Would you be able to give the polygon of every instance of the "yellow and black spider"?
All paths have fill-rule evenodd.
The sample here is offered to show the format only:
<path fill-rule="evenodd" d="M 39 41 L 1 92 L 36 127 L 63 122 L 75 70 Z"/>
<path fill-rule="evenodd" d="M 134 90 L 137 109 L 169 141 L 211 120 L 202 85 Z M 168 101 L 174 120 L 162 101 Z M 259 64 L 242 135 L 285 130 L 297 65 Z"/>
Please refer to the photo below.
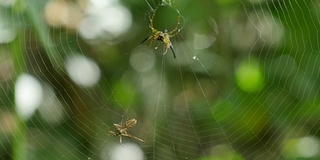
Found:
<path fill-rule="evenodd" d="M 150 23 L 149 28 L 151 29 L 152 33 L 152 35 L 144 39 L 141 43 L 141 44 L 148 40 L 151 40 L 150 45 L 151 47 L 153 42 L 153 41 L 158 40 L 164 43 L 165 45 L 163 56 L 164 55 L 167 53 L 168 48 L 169 48 L 173 51 L 172 52 L 175 59 L 176 57 L 173 46 L 170 40 L 170 38 L 176 36 L 180 31 L 179 27 L 180 25 L 180 15 L 178 15 L 177 25 L 176 26 L 172 31 L 168 32 L 167 30 L 161 31 L 159 31 L 153 27 L 153 21 L 155 14 L 155 12 L 153 12 L 153 14 L 151 18 L 150 19 Z"/>

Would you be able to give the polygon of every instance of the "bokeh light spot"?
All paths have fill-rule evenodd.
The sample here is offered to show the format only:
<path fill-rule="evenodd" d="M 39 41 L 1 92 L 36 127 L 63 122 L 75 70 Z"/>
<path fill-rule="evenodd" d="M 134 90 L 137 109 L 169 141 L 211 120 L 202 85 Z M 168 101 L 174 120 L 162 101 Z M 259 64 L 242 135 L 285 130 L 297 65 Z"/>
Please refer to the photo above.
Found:
<path fill-rule="evenodd" d="M 40 83 L 37 79 L 32 76 L 28 74 L 23 74 L 19 76 L 18 77 L 16 82 L 15 91 L 15 100 L 18 114 L 22 117 L 21 118 L 25 120 L 32 116 L 36 109 L 39 108 L 42 102 L 43 93 L 41 84 Z"/>
<path fill-rule="evenodd" d="M 0 15 L 0 44 L 4 43 L 8 43 L 12 41 L 16 38 L 17 34 L 14 28 L 13 27 L 9 27 L 9 25 L 6 19 L 7 18 L 5 18 Z"/>
<path fill-rule="evenodd" d="M 131 66 L 137 71 L 140 72 L 145 72 L 149 71 L 154 67 L 155 63 L 155 56 L 150 48 L 146 48 L 141 50 L 136 50 L 131 54 L 130 61 Z"/>
<path fill-rule="evenodd" d="M 318 138 L 313 136 L 307 135 L 307 136 L 300 138 L 294 138 L 284 141 L 283 146 L 283 153 L 286 157 L 291 159 L 302 158 L 311 158 L 319 154 L 320 148 L 319 140 Z"/>
<path fill-rule="evenodd" d="M 100 79 L 101 76 L 99 67 L 98 66 L 94 61 L 88 58 L 81 55 L 74 55 L 69 58 L 65 65 L 66 67 L 66 69 L 71 79 L 77 84 L 81 86 L 87 87 L 91 87 L 98 83 Z"/>
<path fill-rule="evenodd" d="M 83 14 L 80 8 L 65 1 L 61 1 L 51 0 L 52 1 L 48 1 L 45 7 L 44 13 L 45 17 L 44 17 L 48 24 L 55 27 L 59 27 L 61 26 L 65 27 L 69 29 L 76 29 L 78 26 L 83 16 Z"/>
<path fill-rule="evenodd" d="M 297 149 L 300 156 L 306 158 L 310 158 L 316 156 L 319 152 L 320 147 L 319 142 L 319 140 L 315 137 L 311 136 L 307 136 L 300 139 L 299 140 L 297 144 Z"/>
<path fill-rule="evenodd" d="M 44 119 L 49 123 L 54 124 L 56 124 L 63 120 L 65 113 L 63 106 L 55 94 L 53 89 L 47 85 L 44 88 L 43 105 L 39 109 L 40 116 Z"/>
<path fill-rule="evenodd" d="M 10 7 L 14 5 L 15 3 L 16 5 L 17 0 L 0 0 L 0 6 L 6 7 Z"/>
<path fill-rule="evenodd" d="M 82 21 L 78 29 L 81 36 L 86 39 L 91 39 L 104 38 L 111 41 L 128 31 L 131 26 L 132 22 L 132 16 L 128 9 L 119 3 L 102 3 L 106 6 L 99 6 L 95 4 L 101 4 L 96 2 L 91 4 L 88 8 L 88 15 Z"/>
<path fill-rule="evenodd" d="M 128 159 L 133 160 L 143 160 L 143 153 L 140 147 L 135 144 L 130 143 L 126 143 L 122 145 L 126 146 L 124 147 L 119 144 L 112 150 L 111 155 L 111 160 L 124 160 Z"/>
<path fill-rule="evenodd" d="M 198 34 L 194 33 L 194 48 L 197 49 L 204 49 L 209 47 L 216 41 L 216 37 L 203 35 Z"/>
<path fill-rule="evenodd" d="M 251 60 L 246 60 L 242 61 L 236 69 L 236 79 L 239 87 L 245 91 L 248 92 L 256 92 L 261 90 L 264 84 L 264 81 L 261 69 L 260 70 L 259 64 L 257 60 L 253 58 L 249 59 Z"/>

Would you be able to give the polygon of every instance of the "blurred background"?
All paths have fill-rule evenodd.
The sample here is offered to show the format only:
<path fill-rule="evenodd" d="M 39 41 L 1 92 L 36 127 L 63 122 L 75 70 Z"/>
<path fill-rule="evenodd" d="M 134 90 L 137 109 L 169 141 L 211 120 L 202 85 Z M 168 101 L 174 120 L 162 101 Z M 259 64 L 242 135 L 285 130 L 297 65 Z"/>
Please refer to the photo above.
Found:
<path fill-rule="evenodd" d="M 137 160 L 144 159 L 253 160 L 277 159 L 308 160 L 320 159 L 319 129 L 320 125 L 320 67 L 319 44 L 320 1 L 314 0 L 139 0 L 0 0 L 0 159 L 86 159 Z M 152 35 L 150 19 L 154 28 L 160 31 L 168 30 L 177 59 L 173 57 L 171 49 L 164 55 L 164 44 L 159 41 L 140 43 L 146 38 Z M 108 131 L 115 131 L 114 124 L 122 124 L 133 117 L 137 120 L 137 124 L 128 130 L 129 134 L 144 139 L 144 143 L 128 137 L 122 137 L 123 147 L 119 142 L 119 137 L 108 137 Z M 169 33 L 176 28 L 177 34 Z"/>

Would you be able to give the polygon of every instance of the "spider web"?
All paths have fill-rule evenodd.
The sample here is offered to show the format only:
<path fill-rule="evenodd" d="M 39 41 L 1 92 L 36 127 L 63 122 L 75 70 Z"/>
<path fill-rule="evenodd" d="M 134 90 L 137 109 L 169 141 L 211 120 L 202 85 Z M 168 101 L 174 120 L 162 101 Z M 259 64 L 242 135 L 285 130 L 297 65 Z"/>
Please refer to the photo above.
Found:
<path fill-rule="evenodd" d="M 2 91 L 0 100 L 0 159 L 196 159 L 200 160 L 231 159 L 319 159 L 319 112 L 319 35 L 320 3 L 316 0 L 290 0 L 286 1 L 266 0 L 245 0 L 187 1 L 173 0 L 107 1 L 91 0 L 86 1 L 32 0 L 28 4 L 21 1 L 0 1 L 0 41 L 1 69 L 0 84 Z M 150 19 L 154 13 L 154 28 L 160 31 L 173 30 L 177 24 L 177 16 L 181 16 L 180 33 L 170 38 L 177 58 L 174 59 L 170 50 L 163 56 L 164 43 L 159 42 L 139 44 L 142 40 L 152 34 L 149 27 Z M 119 142 L 119 137 L 108 137 L 108 131 L 115 131 L 115 124 L 124 124 L 128 119 L 137 119 L 137 124 L 126 131 L 131 135 L 143 139 L 144 143 L 128 137 L 122 137 L 123 147 Z"/>

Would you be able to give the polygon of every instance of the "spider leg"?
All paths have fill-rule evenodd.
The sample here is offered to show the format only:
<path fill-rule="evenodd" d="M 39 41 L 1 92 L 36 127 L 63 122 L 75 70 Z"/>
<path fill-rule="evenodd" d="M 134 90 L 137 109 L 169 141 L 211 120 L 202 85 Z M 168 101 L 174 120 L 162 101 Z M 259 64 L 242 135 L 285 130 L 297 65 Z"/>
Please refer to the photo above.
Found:
<path fill-rule="evenodd" d="M 155 11 L 154 11 L 150 19 L 150 28 L 153 28 L 153 20 L 155 15 Z"/>
<path fill-rule="evenodd" d="M 180 27 L 180 15 L 178 15 L 177 25 L 176 26 L 172 31 L 168 32 L 168 35 L 173 35 L 171 37 L 175 36 L 176 35 L 180 32 L 179 25 Z"/>
<path fill-rule="evenodd" d="M 154 40 L 152 39 L 150 43 L 150 47 L 154 46 L 153 45 Z"/>
<path fill-rule="evenodd" d="M 120 145 L 124 147 L 124 145 L 122 143 L 122 137 L 123 136 L 119 135 L 120 139 Z"/>
<path fill-rule="evenodd" d="M 163 55 L 165 55 L 166 54 L 168 49 L 167 45 L 164 45 L 164 50 Z"/>
<path fill-rule="evenodd" d="M 176 58 L 176 56 L 172 45 L 170 45 L 170 48 L 172 51 L 174 58 Z"/>
<path fill-rule="evenodd" d="M 137 137 L 133 136 L 131 137 L 139 141 L 144 143 L 144 140 L 141 139 Z"/>
<path fill-rule="evenodd" d="M 151 36 L 150 36 L 146 38 L 139 44 L 142 44 L 146 41 L 151 39 L 153 37 Z"/>
<path fill-rule="evenodd" d="M 137 140 L 144 143 L 144 140 L 141 139 L 137 137 L 133 136 L 129 134 L 123 134 L 123 136 L 124 136 L 136 139 Z"/>

